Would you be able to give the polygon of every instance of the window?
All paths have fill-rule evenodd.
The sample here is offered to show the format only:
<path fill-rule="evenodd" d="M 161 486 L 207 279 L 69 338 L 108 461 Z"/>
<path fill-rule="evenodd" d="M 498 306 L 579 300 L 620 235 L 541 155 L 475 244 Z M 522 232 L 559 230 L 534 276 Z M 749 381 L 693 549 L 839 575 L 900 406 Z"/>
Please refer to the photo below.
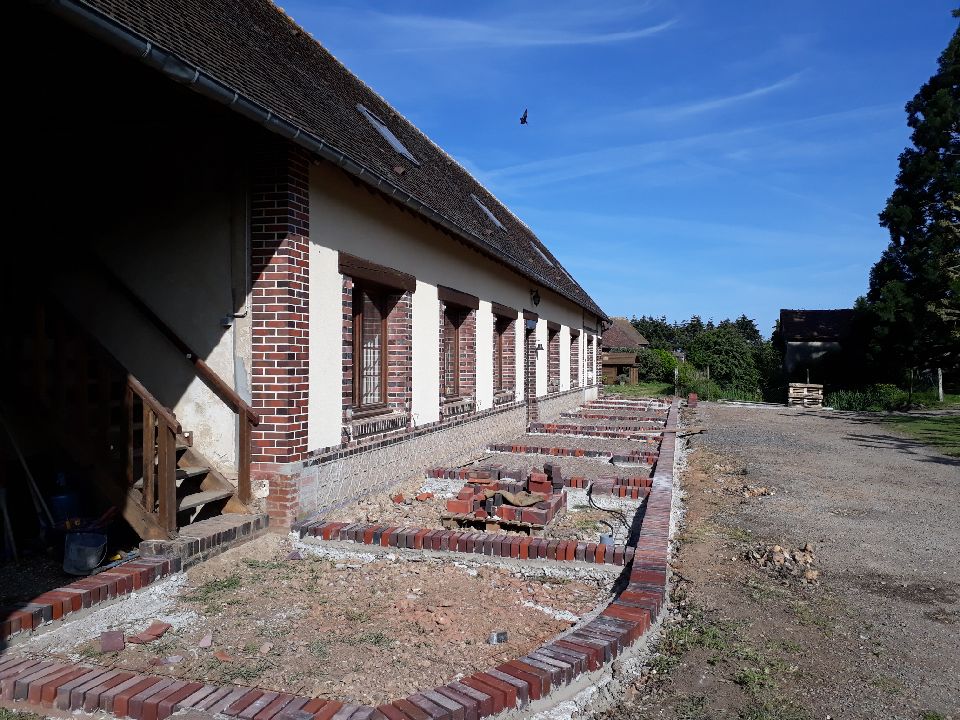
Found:
<path fill-rule="evenodd" d="M 461 351 L 461 334 L 460 329 L 466 314 L 465 310 L 456 306 L 449 306 L 444 309 L 443 318 L 443 358 L 441 359 L 443 371 L 443 389 L 445 398 L 459 398 L 461 393 L 460 361 Z"/>
<path fill-rule="evenodd" d="M 387 328 L 386 293 L 371 286 L 356 285 L 353 292 L 353 406 L 360 410 L 377 410 L 386 407 L 386 385 L 387 365 L 386 348 Z"/>
<path fill-rule="evenodd" d="M 405 157 L 415 165 L 419 166 L 420 164 L 413 155 L 392 132 L 380 118 L 362 104 L 357 104 L 356 108 L 363 116 L 374 128 L 391 146 L 394 150 Z"/>
<path fill-rule="evenodd" d="M 489 208 L 475 195 L 471 193 L 470 197 L 474 202 L 494 224 L 497 227 L 502 230 L 506 230 L 504 226 Z"/>

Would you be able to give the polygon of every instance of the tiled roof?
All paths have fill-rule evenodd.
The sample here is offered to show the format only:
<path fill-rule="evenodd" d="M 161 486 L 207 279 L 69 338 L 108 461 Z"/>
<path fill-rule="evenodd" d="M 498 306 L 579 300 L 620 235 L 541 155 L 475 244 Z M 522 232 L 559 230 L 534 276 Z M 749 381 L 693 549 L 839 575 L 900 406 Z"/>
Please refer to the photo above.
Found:
<path fill-rule="evenodd" d="M 797 310 L 781 309 L 780 314 L 781 331 L 785 341 L 834 341 L 842 339 L 849 332 L 855 311 L 851 309 L 817 310 Z"/>
<path fill-rule="evenodd" d="M 265 0 L 61 0 L 61 7 L 87 7 L 114 23 L 191 65 L 199 71 L 336 150 L 366 170 L 358 177 L 378 187 L 384 179 L 460 229 L 461 240 L 498 258 L 542 286 L 549 287 L 596 315 L 607 317 L 596 303 L 566 271 L 535 235 L 472 176 L 341 63 L 274 4 Z M 397 151 L 357 109 L 360 104 L 377 116 L 417 161 L 416 165 Z M 503 228 L 492 222 L 481 203 L 495 216 Z"/>
<path fill-rule="evenodd" d="M 637 348 L 649 346 L 649 342 L 641 335 L 627 318 L 621 317 L 613 317 L 611 326 L 603 332 L 602 339 L 602 347 L 607 348 Z"/>

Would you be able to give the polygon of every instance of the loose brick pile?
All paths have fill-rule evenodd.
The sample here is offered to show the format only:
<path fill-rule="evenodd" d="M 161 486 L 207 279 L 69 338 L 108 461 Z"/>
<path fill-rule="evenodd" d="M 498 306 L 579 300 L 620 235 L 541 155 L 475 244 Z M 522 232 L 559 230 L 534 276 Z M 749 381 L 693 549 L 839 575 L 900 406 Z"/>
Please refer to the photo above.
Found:
<path fill-rule="evenodd" d="M 462 520 L 481 520 L 493 522 L 524 523 L 532 525 L 545 526 L 566 509 L 567 497 L 558 467 L 554 477 L 544 473 L 531 472 L 524 481 L 518 482 L 512 478 L 488 479 L 478 478 L 465 484 L 456 498 L 446 502 L 447 511 Z M 545 497 L 542 501 L 529 506 L 513 506 L 504 493 L 516 494 L 524 491 Z M 547 465 L 551 470 L 554 466 Z"/>
<path fill-rule="evenodd" d="M 648 630 L 665 602 L 668 571 L 672 480 L 676 435 L 665 432 L 660 447 L 659 469 L 651 486 L 636 546 L 620 549 L 622 563 L 630 566 L 628 583 L 618 596 L 594 619 L 516 659 L 432 689 L 428 689 L 377 707 L 346 704 L 333 700 L 307 698 L 249 688 L 189 682 L 86 665 L 63 664 L 20 657 L 0 658 L 0 695 L 5 700 L 24 700 L 34 705 L 65 710 L 102 711 L 139 720 L 163 720 L 181 708 L 251 720 L 473 720 L 531 703 L 614 659 Z M 593 545 L 595 562 L 607 562 L 609 546 L 559 541 L 546 541 L 526 537 L 395 528 L 337 523 L 320 523 L 300 531 L 328 539 L 342 539 L 394 547 L 452 547 L 463 552 L 477 551 L 479 534 L 481 552 L 509 557 L 550 555 L 568 557 L 572 546 L 575 559 L 582 548 L 585 561 Z M 666 426 L 676 428 L 678 403 L 672 403 Z"/>

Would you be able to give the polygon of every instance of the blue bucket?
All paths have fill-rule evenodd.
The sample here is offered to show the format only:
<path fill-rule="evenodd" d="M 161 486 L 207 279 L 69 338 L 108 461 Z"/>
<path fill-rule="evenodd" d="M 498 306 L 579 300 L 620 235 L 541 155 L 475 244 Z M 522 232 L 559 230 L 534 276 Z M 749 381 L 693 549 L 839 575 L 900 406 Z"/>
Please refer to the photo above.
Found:
<path fill-rule="evenodd" d="M 88 575 L 104 561 L 107 549 L 107 536 L 99 533 L 69 533 L 64 536 L 64 555 L 63 568 L 65 572 L 74 575 Z"/>

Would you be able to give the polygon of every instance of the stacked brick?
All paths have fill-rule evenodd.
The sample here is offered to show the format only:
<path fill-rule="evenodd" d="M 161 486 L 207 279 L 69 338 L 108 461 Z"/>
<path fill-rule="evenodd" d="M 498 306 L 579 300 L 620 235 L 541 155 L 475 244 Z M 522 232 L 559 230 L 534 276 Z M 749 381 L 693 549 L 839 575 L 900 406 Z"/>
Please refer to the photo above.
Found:
<path fill-rule="evenodd" d="M 537 526 L 546 526 L 558 515 L 566 509 L 567 494 L 562 491 L 562 484 L 556 490 L 547 474 L 532 472 L 525 481 L 518 482 L 512 479 L 480 479 L 476 482 L 469 482 L 464 485 L 456 499 L 447 500 L 446 506 L 449 513 L 461 520 L 481 520 L 491 522 L 522 523 Z M 503 493 L 518 493 L 522 491 L 543 495 L 546 499 L 533 505 L 522 507 L 506 503 Z M 495 493 L 488 498 L 490 492 Z"/>
<path fill-rule="evenodd" d="M 632 450 L 621 452 L 575 448 L 563 448 L 543 446 L 496 444 L 490 444 L 487 449 L 493 452 L 501 452 L 519 454 L 540 454 L 556 456 L 585 457 L 609 459 L 615 462 L 638 464 L 651 464 L 655 462 L 658 454 L 655 450 L 647 451 Z"/>
<path fill-rule="evenodd" d="M 319 522 L 300 528 L 301 536 L 311 536 L 324 541 L 340 541 L 391 548 L 445 552 L 457 552 L 506 558 L 529 559 L 542 559 L 563 562 L 576 561 L 599 564 L 626 565 L 633 558 L 634 548 L 627 546 L 530 537 L 526 535 L 397 527 L 343 522 Z"/>
<path fill-rule="evenodd" d="M 648 475 L 627 477 L 598 477 L 592 481 L 593 494 L 608 494 L 625 498 L 642 499 L 648 495 L 653 482 Z M 472 468 L 451 468 L 437 467 L 429 469 L 426 474 L 428 478 L 437 478 L 458 479 L 468 481 L 472 480 L 509 479 L 518 480 L 522 473 L 518 470 L 508 470 L 496 465 L 485 465 Z M 560 486 L 584 489 L 591 485 L 591 480 L 583 476 L 561 477 L 559 465 L 545 464 L 544 471 L 552 480 L 556 477 L 560 477 Z"/>
<path fill-rule="evenodd" d="M 648 434 L 638 434 L 656 432 L 658 428 L 650 424 L 646 427 L 625 427 L 621 425 L 584 425 L 572 423 L 544 423 L 536 422 L 529 425 L 527 432 L 537 434 L 548 434 L 577 435 L 587 437 L 598 437 L 614 439 L 622 439 L 647 442 L 655 445 L 655 440 Z"/>

